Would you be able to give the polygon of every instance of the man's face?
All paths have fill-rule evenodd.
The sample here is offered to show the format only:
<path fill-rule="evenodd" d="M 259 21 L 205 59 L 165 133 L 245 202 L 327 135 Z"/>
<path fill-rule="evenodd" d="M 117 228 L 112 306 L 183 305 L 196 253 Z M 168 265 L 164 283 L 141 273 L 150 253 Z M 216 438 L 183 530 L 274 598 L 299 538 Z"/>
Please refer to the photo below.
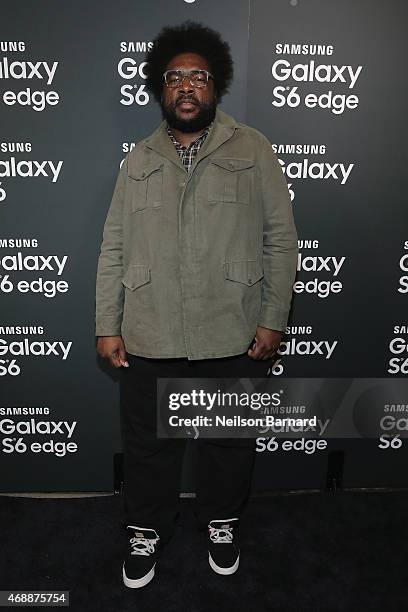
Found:
<path fill-rule="evenodd" d="M 214 118 L 217 104 L 213 79 L 209 78 L 207 86 L 202 88 L 193 87 L 186 77 L 180 84 L 173 88 L 163 85 L 161 105 L 163 117 L 167 120 L 169 126 L 182 132 L 197 132 L 205 128 Z M 193 53 L 183 53 L 174 57 L 166 66 L 166 70 L 177 69 L 187 70 L 200 69 L 211 71 L 208 62 L 200 55 Z"/>

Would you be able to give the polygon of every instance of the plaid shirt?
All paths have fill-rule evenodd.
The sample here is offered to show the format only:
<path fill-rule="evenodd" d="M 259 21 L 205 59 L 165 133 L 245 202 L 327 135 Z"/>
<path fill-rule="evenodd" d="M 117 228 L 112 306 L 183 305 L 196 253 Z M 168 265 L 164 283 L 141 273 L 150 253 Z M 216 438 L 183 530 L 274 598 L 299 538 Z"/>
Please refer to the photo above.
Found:
<path fill-rule="evenodd" d="M 187 147 L 180 144 L 175 138 L 173 134 L 168 126 L 166 126 L 167 132 L 175 147 L 187 172 L 189 171 L 198 152 L 200 148 L 204 142 L 207 136 L 212 125 L 212 122 L 196 140 L 191 143 Z"/>

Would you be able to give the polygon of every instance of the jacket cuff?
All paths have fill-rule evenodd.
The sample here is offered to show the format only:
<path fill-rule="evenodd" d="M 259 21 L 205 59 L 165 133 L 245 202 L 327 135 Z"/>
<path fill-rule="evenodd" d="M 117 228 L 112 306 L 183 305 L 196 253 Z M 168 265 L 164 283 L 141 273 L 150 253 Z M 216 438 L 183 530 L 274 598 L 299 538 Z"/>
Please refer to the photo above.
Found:
<path fill-rule="evenodd" d="M 288 316 L 288 311 L 277 311 L 275 307 L 262 304 L 257 324 L 260 326 L 274 330 L 284 332 L 286 328 L 287 324 Z"/>
<path fill-rule="evenodd" d="M 110 316 L 96 317 L 95 332 L 95 336 L 121 336 L 121 318 L 115 315 Z"/>

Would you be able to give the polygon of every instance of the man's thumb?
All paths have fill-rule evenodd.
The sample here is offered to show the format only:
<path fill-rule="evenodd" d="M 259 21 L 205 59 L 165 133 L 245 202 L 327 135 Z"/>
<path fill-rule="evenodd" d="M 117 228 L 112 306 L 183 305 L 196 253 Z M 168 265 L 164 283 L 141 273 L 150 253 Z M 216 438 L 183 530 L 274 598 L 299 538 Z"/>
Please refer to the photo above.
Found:
<path fill-rule="evenodd" d="M 120 361 L 122 366 L 127 367 L 129 367 L 129 364 L 126 358 L 126 352 L 124 347 L 123 346 L 119 348 L 118 352 Z"/>

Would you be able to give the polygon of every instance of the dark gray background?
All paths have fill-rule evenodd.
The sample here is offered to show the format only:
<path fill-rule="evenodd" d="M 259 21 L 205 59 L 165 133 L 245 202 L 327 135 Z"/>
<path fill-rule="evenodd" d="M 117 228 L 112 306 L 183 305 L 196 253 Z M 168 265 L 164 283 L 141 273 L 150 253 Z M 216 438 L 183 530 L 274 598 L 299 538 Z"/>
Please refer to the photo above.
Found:
<path fill-rule="evenodd" d="M 119 41 L 150 41 L 162 26 L 193 18 L 219 30 L 231 45 L 235 64 L 235 81 L 221 108 L 261 131 L 274 143 L 324 143 L 329 148 L 321 160 L 356 164 L 346 185 L 328 181 L 295 181 L 294 211 L 300 239 L 318 239 L 321 247 L 310 255 L 348 256 L 340 276 L 343 292 L 325 299 L 304 295 L 295 296 L 291 325 L 313 325 L 313 335 L 301 339 L 338 339 L 338 345 L 331 360 L 310 356 L 291 356 L 284 359 L 284 377 L 386 377 L 393 325 L 406 323 L 406 295 L 397 294 L 398 262 L 408 236 L 405 205 L 406 180 L 405 119 L 403 104 L 406 98 L 405 41 L 406 5 L 401 1 L 301 0 L 295 5 L 288 0 L 198 0 L 190 5 L 182 0 L 93 1 L 62 3 L 23 0 L 17 4 L 5 0 L 2 5 L 2 41 L 23 40 L 28 46 L 26 53 L 2 53 L 11 59 L 60 61 L 52 86 L 47 87 L 44 81 L 0 81 L 0 90 L 57 89 L 61 103 L 38 113 L 27 107 L 1 105 L 2 142 L 32 142 L 33 153 L 16 155 L 20 159 L 65 161 L 57 184 L 46 178 L 1 179 L 8 199 L 0 205 L 0 238 L 31 237 L 40 239 L 39 249 L 22 249 L 25 254 L 53 254 L 70 256 L 63 276 L 70 284 L 70 291 L 50 300 L 38 295 L 1 294 L 1 325 L 45 325 L 44 340 L 73 340 L 69 359 L 18 357 L 23 372 L 17 377 L 0 377 L 0 406 L 51 406 L 50 420 L 77 420 L 79 452 L 66 458 L 1 453 L 1 491 L 111 490 L 113 485 L 113 454 L 120 452 L 117 374 L 96 358 L 94 331 L 95 274 L 103 226 L 122 154 L 121 142 L 135 142 L 150 133 L 160 121 L 159 109 L 152 100 L 147 106 L 124 106 L 119 103 L 121 85 L 127 83 L 117 75 L 117 64 L 124 55 L 143 61 L 143 54 L 120 53 Z M 364 65 L 356 86 L 351 92 L 359 95 L 359 107 L 337 116 L 320 109 L 275 109 L 270 105 L 272 84 L 270 72 L 275 42 L 334 44 L 334 55 L 314 58 L 321 63 Z M 329 449 L 346 448 L 344 484 L 365 485 L 406 484 L 405 470 L 401 470 L 407 451 L 378 451 L 375 442 L 329 440 Z M 281 453 L 257 455 L 254 489 L 322 487 L 325 482 L 328 452 L 312 455 Z M 347 91 L 344 84 L 300 83 L 302 92 Z M 191 462 L 187 458 L 183 490 L 194 490 Z M 290 56 L 291 63 L 306 63 L 310 56 Z M 35 273 L 15 273 L 14 278 L 36 278 Z M 15 253 L 19 249 L 0 249 L 0 255 Z M 41 273 L 44 278 L 56 278 L 54 273 Z M 21 337 L 2 336 L 10 341 Z"/>

